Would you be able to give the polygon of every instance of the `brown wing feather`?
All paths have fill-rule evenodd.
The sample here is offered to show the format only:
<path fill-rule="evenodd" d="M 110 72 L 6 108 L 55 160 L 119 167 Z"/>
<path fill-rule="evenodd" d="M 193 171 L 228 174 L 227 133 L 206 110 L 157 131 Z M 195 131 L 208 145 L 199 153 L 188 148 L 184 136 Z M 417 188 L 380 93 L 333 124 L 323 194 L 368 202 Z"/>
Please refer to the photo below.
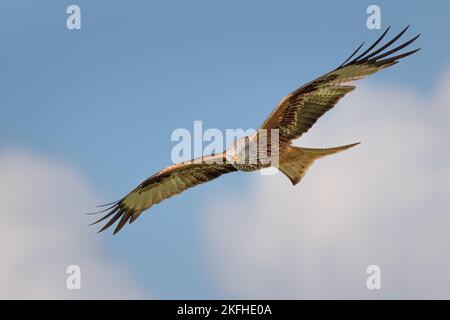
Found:
<path fill-rule="evenodd" d="M 131 223 L 136 220 L 142 212 L 148 209 L 152 206 L 170 197 L 180 193 L 190 188 L 212 180 L 222 175 L 231 172 L 238 170 L 230 164 L 226 164 L 223 154 L 217 156 L 213 156 L 192 160 L 187 163 L 173 165 L 155 174 L 144 181 L 127 195 L 109 208 L 107 214 L 92 224 L 95 224 L 112 217 L 99 231 L 100 232 L 105 230 L 119 220 L 114 232 L 115 235 L 127 222 Z"/>
<path fill-rule="evenodd" d="M 342 65 L 336 69 L 301 87 L 282 99 L 261 127 L 263 129 L 279 129 L 279 136 L 281 141 L 289 142 L 289 141 L 300 137 L 303 133 L 307 132 L 322 115 L 329 110 L 343 97 L 349 92 L 355 89 L 349 82 L 363 78 L 380 70 L 395 64 L 401 59 L 418 51 L 418 49 L 394 56 L 390 56 L 409 45 L 417 39 L 419 35 L 404 43 L 384 53 L 380 53 L 384 50 L 388 48 L 400 38 L 405 33 L 409 26 L 390 41 L 375 51 L 371 52 L 384 37 L 389 29 L 386 30 L 377 41 L 358 57 Z M 346 62 L 352 58 L 362 46 L 359 46 Z"/>

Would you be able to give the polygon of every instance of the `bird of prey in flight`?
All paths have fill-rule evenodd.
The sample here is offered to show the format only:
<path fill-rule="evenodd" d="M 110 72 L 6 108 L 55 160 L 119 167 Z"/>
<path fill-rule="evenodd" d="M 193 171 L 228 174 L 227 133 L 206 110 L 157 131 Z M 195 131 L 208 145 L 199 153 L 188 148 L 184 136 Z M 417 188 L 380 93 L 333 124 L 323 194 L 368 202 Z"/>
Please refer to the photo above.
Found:
<path fill-rule="evenodd" d="M 392 47 L 407 30 L 408 26 L 392 39 L 377 48 L 389 30 L 389 28 L 370 46 L 362 54 L 356 55 L 365 43 L 362 43 L 344 63 L 334 70 L 300 87 L 282 99 L 256 133 L 240 139 L 221 153 L 201 157 L 190 161 L 172 165 L 156 173 L 144 181 L 120 200 L 101 206 L 107 208 L 94 214 L 105 212 L 107 213 L 93 224 L 109 219 L 99 232 L 108 228 L 119 220 L 113 234 L 121 230 L 127 222 L 132 223 L 139 217 L 141 213 L 156 204 L 187 189 L 212 180 L 224 174 L 239 171 L 253 171 L 273 165 L 256 159 L 251 159 L 248 150 L 251 144 L 258 140 L 263 129 L 271 132 L 274 128 L 278 133 L 278 159 L 276 167 L 289 178 L 293 185 L 297 184 L 302 178 L 309 167 L 315 160 L 324 156 L 342 151 L 358 144 L 356 143 L 338 147 L 323 149 L 302 148 L 291 145 L 292 140 L 297 139 L 307 132 L 322 115 L 333 107 L 344 96 L 356 88 L 350 82 L 361 79 L 378 71 L 396 64 L 399 60 L 416 52 L 421 48 L 399 54 L 400 50 L 408 46 L 418 38 L 420 34 L 398 46 Z"/>

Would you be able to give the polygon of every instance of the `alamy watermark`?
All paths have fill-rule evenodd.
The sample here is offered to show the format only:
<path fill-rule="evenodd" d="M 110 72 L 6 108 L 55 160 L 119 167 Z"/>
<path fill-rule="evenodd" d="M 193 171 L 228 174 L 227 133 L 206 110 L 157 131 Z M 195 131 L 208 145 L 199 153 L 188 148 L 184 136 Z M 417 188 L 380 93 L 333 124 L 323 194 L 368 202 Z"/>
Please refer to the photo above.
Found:
<path fill-rule="evenodd" d="M 66 13 L 70 15 L 66 18 L 66 25 L 67 29 L 72 30 L 77 30 L 81 29 L 81 8 L 77 5 L 72 4 L 74 5 L 69 5 L 66 10 Z"/>
<path fill-rule="evenodd" d="M 371 265 L 367 267 L 366 272 L 369 275 L 366 281 L 366 283 L 367 289 L 372 290 L 380 290 L 381 288 L 381 268 L 377 265 Z"/>
<path fill-rule="evenodd" d="M 379 6 L 377 5 L 369 5 L 367 8 L 366 13 L 370 15 L 369 16 L 366 21 L 366 25 L 369 30 L 377 29 L 377 30 L 381 29 L 381 10 Z"/>
<path fill-rule="evenodd" d="M 279 162 L 279 129 L 226 129 L 224 132 L 216 128 L 209 128 L 204 130 L 202 121 L 194 121 L 192 132 L 185 128 L 179 128 L 174 130 L 171 135 L 171 141 L 176 142 L 171 151 L 171 161 L 174 163 L 203 162 L 218 163 L 227 163 L 242 167 L 255 165 L 261 168 L 277 167 Z"/>
<path fill-rule="evenodd" d="M 69 265 L 66 269 L 66 273 L 70 275 L 66 278 L 66 285 L 67 289 L 72 290 L 80 290 L 81 288 L 81 268 L 77 265 Z"/>

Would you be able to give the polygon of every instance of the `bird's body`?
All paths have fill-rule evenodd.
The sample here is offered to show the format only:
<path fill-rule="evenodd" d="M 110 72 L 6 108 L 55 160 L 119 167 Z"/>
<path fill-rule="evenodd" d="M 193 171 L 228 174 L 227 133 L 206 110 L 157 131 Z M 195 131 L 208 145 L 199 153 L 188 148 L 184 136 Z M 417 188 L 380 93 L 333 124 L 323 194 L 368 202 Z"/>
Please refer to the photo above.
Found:
<path fill-rule="evenodd" d="M 276 167 L 288 177 L 294 185 L 300 181 L 311 164 L 318 158 L 348 149 L 358 143 L 332 148 L 323 149 L 303 148 L 292 146 L 291 142 L 307 132 L 322 115 L 329 110 L 344 96 L 355 89 L 351 82 L 398 63 L 398 60 L 414 53 L 420 49 L 393 56 L 393 54 L 411 44 L 418 36 L 393 49 L 383 52 L 404 34 L 407 28 L 379 49 L 374 50 L 388 32 L 389 27 L 377 41 L 355 59 L 349 61 L 358 52 L 362 45 L 338 68 L 299 88 L 282 99 L 271 114 L 256 133 L 239 139 L 225 151 L 209 156 L 197 158 L 187 162 L 172 165 L 149 177 L 124 197 L 100 212 L 108 213 L 94 223 L 110 218 L 100 231 L 103 231 L 119 220 L 114 233 L 118 232 L 127 222 L 131 223 L 137 219 L 141 213 L 161 201 L 192 187 L 212 180 L 224 174 L 241 171 L 249 172 L 273 166 Z"/>

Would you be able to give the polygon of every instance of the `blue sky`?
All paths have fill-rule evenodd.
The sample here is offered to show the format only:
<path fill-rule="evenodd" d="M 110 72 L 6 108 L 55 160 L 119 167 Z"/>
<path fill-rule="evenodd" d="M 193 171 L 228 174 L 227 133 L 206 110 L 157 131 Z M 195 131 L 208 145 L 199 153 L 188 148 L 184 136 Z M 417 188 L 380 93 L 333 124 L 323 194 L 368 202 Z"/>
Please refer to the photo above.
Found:
<path fill-rule="evenodd" d="M 424 49 L 396 67 L 365 81 L 384 85 L 397 84 L 425 95 L 430 94 L 438 78 L 450 63 L 450 44 L 447 40 L 449 2 L 371 1 L 189 1 L 80 1 L 3 1 L 0 5 L 0 29 L 2 70 L 0 74 L 0 151 L 16 146 L 68 164 L 79 172 L 100 195 L 99 201 L 108 202 L 119 198 L 141 181 L 170 163 L 171 133 L 176 128 L 192 129 L 194 120 L 202 120 L 205 128 L 252 128 L 260 125 L 282 97 L 300 85 L 338 66 L 362 40 L 373 41 L 381 32 L 366 29 L 366 9 L 369 4 L 377 4 L 382 8 L 382 28 L 392 25 L 394 33 L 411 23 L 410 36 L 423 33 L 416 45 Z M 113 237 L 108 233 L 99 235 L 96 241 L 105 243 L 105 250 L 117 261 L 125 262 L 144 290 L 163 298 L 228 298 L 208 270 L 208 252 L 200 231 L 202 227 L 201 212 L 205 200 L 231 188 L 244 194 L 249 188 L 249 175 L 236 173 L 157 205 L 134 224 Z M 66 27 L 66 7 L 71 4 L 80 5 L 82 14 L 82 29 L 70 31 Z M 97 203 L 87 203 L 82 207 L 91 208 Z"/>

